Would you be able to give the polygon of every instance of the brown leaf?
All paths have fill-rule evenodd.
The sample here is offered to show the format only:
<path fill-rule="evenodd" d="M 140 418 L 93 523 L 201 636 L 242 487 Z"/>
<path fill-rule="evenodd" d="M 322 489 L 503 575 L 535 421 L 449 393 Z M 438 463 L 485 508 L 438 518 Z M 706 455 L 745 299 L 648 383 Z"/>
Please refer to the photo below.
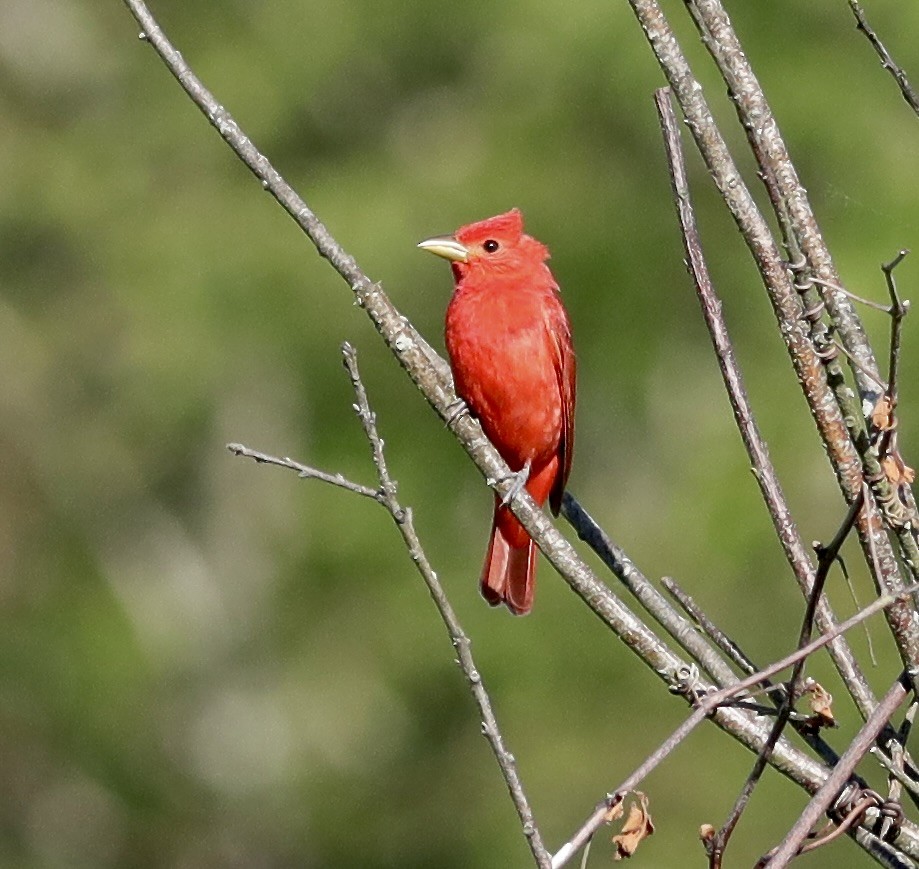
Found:
<path fill-rule="evenodd" d="M 908 485 L 912 484 L 915 479 L 915 473 L 914 469 L 906 465 L 898 452 L 894 452 L 884 457 L 881 461 L 881 466 L 884 473 L 893 486 L 898 486 L 904 484 Z"/>
<path fill-rule="evenodd" d="M 805 691 L 810 694 L 809 704 L 812 711 L 811 723 L 817 727 L 836 727 L 837 723 L 833 714 L 832 707 L 833 696 L 814 680 L 809 679 L 805 687 Z"/>
<path fill-rule="evenodd" d="M 628 816 L 619 834 L 613 836 L 612 840 L 617 849 L 614 860 L 620 860 L 632 856 L 643 839 L 653 834 L 654 828 L 651 818 L 648 812 L 648 799 L 644 793 L 636 791 L 635 795 L 640 802 L 631 802 Z"/>
<path fill-rule="evenodd" d="M 885 394 L 880 397 L 877 402 L 872 413 L 871 420 L 874 427 L 880 431 L 886 431 L 892 429 L 895 424 L 895 420 L 893 412 L 893 404 L 889 396 Z"/>
<path fill-rule="evenodd" d="M 624 801 L 617 796 L 617 802 L 613 805 L 609 807 L 606 813 L 605 818 L 606 823 L 610 823 L 623 815 L 624 809 Z"/>

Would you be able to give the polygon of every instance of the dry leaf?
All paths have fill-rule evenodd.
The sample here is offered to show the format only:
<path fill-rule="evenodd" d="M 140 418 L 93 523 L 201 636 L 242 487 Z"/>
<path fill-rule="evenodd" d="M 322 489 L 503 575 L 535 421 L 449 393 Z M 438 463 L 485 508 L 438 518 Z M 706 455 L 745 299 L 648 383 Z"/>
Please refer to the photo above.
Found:
<path fill-rule="evenodd" d="M 653 834 L 654 830 L 653 824 L 648 811 L 648 799 L 644 793 L 636 791 L 635 795 L 640 799 L 638 803 L 634 802 L 630 805 L 629 813 L 620 833 L 611 838 L 617 849 L 614 860 L 620 860 L 632 856 L 643 839 Z"/>
<path fill-rule="evenodd" d="M 893 428 L 895 424 L 893 412 L 893 405 L 888 395 L 882 395 L 878 400 L 872 413 L 871 420 L 873 426 L 880 431 L 887 431 Z"/>
<path fill-rule="evenodd" d="M 818 683 L 813 680 L 809 680 L 805 690 L 810 694 L 809 704 L 812 711 L 811 723 L 817 727 L 833 727 L 837 726 L 832 710 L 832 695 Z"/>
<path fill-rule="evenodd" d="M 618 802 L 608 808 L 605 818 L 606 823 L 610 823 L 623 815 L 624 809 L 624 801 L 617 797 Z"/>
<path fill-rule="evenodd" d="M 897 486 L 904 484 L 908 485 L 912 484 L 915 478 L 915 470 L 905 464 L 897 451 L 884 457 L 881 461 L 881 466 L 884 473 L 892 485 Z"/>

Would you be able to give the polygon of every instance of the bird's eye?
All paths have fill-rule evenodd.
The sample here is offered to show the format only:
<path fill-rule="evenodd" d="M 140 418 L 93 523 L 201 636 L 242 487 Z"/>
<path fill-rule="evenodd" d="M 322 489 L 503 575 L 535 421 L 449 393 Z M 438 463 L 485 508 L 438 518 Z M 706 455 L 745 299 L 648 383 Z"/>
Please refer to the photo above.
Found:
<path fill-rule="evenodd" d="M 483 244 L 483 249 L 489 253 L 493 253 L 499 249 L 499 243 L 492 239 L 487 239 Z"/>

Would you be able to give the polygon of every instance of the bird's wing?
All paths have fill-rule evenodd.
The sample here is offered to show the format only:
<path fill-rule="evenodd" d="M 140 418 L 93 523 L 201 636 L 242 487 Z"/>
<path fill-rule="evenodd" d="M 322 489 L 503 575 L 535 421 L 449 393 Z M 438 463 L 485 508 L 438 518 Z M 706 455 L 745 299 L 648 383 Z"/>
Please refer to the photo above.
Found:
<path fill-rule="evenodd" d="M 552 511 L 557 515 L 561 507 L 561 503 L 571 466 L 573 453 L 576 388 L 576 360 L 572 341 L 569 321 L 560 300 L 556 295 L 556 304 L 548 307 L 546 324 L 549 332 L 554 353 L 554 362 L 561 404 L 562 419 L 558 455 L 559 461 L 558 470 L 549 498 Z"/>

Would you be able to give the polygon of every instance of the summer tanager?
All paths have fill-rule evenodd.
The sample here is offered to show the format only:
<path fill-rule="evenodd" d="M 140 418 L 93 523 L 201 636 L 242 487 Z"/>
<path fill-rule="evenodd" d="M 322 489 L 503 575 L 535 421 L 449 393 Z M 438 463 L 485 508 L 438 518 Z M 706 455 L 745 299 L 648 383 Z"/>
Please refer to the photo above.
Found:
<path fill-rule="evenodd" d="M 456 285 L 446 314 L 445 339 L 457 390 L 517 479 L 512 495 L 523 485 L 538 505 L 548 500 L 554 515 L 559 511 L 573 456 L 576 365 L 568 318 L 560 298 L 558 286 L 545 262 L 550 257 L 547 248 L 523 231 L 522 213 L 516 210 L 462 227 L 453 235 L 423 240 L 418 246 L 450 261 Z M 536 546 L 502 499 L 496 498 L 491 537 L 481 578 L 481 593 L 492 606 L 503 602 L 514 614 L 526 614 L 532 607 L 535 584 Z"/>

